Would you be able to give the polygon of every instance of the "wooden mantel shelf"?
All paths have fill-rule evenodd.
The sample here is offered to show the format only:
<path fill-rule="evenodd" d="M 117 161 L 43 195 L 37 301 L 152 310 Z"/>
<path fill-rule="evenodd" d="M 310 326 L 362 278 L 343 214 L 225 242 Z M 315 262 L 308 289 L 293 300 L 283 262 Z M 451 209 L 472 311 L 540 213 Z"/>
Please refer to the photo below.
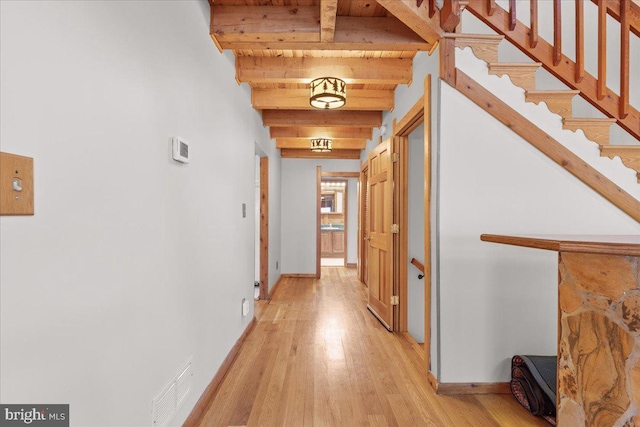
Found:
<path fill-rule="evenodd" d="M 548 250 L 563 252 L 570 252 L 635 256 L 640 256 L 640 235 L 516 235 L 512 236 L 502 235 L 484 234 L 480 236 L 482 241 Z"/>
<path fill-rule="evenodd" d="M 583 426 L 587 427 L 640 425 L 640 329 L 640 235 L 531 235 L 511 236 L 483 234 L 481 241 L 558 251 L 558 317 L 558 365 L 557 426 Z"/>

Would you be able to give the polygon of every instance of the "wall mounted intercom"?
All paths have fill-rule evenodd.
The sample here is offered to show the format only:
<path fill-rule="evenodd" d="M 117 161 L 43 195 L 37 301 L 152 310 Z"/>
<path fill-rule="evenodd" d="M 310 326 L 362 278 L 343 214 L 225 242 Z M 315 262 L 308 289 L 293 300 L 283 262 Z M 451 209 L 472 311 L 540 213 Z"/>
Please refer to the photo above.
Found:
<path fill-rule="evenodd" d="M 189 163 L 189 143 L 183 139 L 179 137 L 172 137 L 172 149 L 173 159 L 179 162 L 185 163 Z"/>

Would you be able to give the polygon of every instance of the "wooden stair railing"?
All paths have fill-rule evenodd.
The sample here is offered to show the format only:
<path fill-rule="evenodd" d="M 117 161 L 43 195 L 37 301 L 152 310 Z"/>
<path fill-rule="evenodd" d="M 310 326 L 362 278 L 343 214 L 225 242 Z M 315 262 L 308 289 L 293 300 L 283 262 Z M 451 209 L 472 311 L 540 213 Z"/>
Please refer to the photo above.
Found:
<path fill-rule="evenodd" d="M 587 138 L 599 144 L 602 157 L 606 156 L 612 159 L 618 156 L 626 167 L 633 169 L 637 172 L 638 182 L 640 182 L 640 145 L 610 145 L 610 126 L 615 123 L 615 119 L 588 118 L 573 118 L 572 103 L 573 97 L 579 94 L 579 90 L 535 90 L 535 72 L 539 67 L 540 63 L 498 63 L 498 45 L 505 37 L 498 35 L 464 34 L 446 34 L 442 44 L 443 53 L 454 48 L 471 48 L 476 57 L 487 62 L 489 73 L 499 76 L 508 75 L 514 84 L 525 89 L 525 101 L 537 104 L 545 102 L 549 110 L 561 116 L 563 123 L 563 128 L 573 131 L 582 130 Z M 450 63 L 450 67 L 456 67 Z M 449 59 L 453 59 L 452 54 Z"/>
<path fill-rule="evenodd" d="M 422 273 L 418 275 L 418 279 L 422 279 L 424 277 L 425 271 L 424 265 L 419 261 L 415 258 L 412 258 L 411 263 L 413 265 Z"/>
<path fill-rule="evenodd" d="M 509 12 L 496 5 L 495 0 L 469 0 L 466 9 L 498 33 L 504 35 L 510 42 L 533 60 L 540 63 L 548 71 L 569 87 L 580 91 L 580 95 L 592 105 L 609 117 L 616 120 L 618 124 L 636 139 L 640 141 L 640 112 L 629 103 L 629 74 L 630 62 L 629 37 L 632 32 L 640 37 L 640 6 L 630 0 L 592 0 L 598 7 L 598 54 L 598 76 L 595 77 L 585 71 L 584 66 L 585 45 L 584 40 L 584 0 L 575 0 L 576 16 L 575 34 L 576 42 L 575 62 L 562 53 L 562 19 L 560 9 L 561 0 L 554 0 L 554 39 L 552 45 L 538 36 L 538 0 L 530 0 L 531 21 L 529 27 L 516 19 L 515 1 L 509 1 Z M 606 18 L 607 14 L 620 22 L 620 80 L 619 95 L 606 85 L 607 66 L 606 59 Z"/>

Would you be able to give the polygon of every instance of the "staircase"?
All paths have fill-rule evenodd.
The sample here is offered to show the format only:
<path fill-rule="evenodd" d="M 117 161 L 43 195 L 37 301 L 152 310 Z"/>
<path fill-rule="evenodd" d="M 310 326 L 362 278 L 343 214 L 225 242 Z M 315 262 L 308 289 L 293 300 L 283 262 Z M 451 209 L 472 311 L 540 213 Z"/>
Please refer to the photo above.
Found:
<path fill-rule="evenodd" d="M 594 83 L 593 94 L 586 94 L 577 87 L 586 88 L 584 73 L 580 84 L 569 84 L 571 79 L 559 78 L 574 89 L 566 90 L 536 90 L 536 71 L 543 66 L 549 70 L 549 60 L 553 63 L 553 50 L 546 52 L 549 56 L 538 59 L 530 49 L 526 53 L 535 62 L 519 63 L 499 62 L 498 47 L 507 37 L 513 44 L 515 36 L 446 33 L 440 44 L 440 73 L 442 78 L 571 173 L 635 219 L 640 222 L 640 133 L 640 118 L 635 122 L 638 111 L 628 103 L 628 81 L 615 101 L 616 109 L 611 109 L 609 105 L 597 107 L 612 118 L 593 118 L 573 117 L 572 99 L 579 95 L 588 99 L 591 104 L 597 103 L 598 81 L 591 76 L 588 83 Z M 465 7 L 487 23 L 500 33 L 499 25 L 491 23 L 494 16 L 499 15 L 494 21 L 504 23 L 506 33 L 523 25 L 507 12 L 491 1 L 473 0 Z M 613 145 L 610 140 L 610 127 L 617 122 L 639 143 L 634 145 Z M 579 77 L 579 67 L 570 67 L 571 76 Z M 529 37 L 534 31 L 527 29 L 524 45 L 531 44 Z M 492 2 L 494 9 L 490 16 L 484 6 Z M 538 38 L 535 45 L 539 48 L 547 42 Z M 606 103 L 611 101 L 611 94 L 607 94 Z"/>
<path fill-rule="evenodd" d="M 617 123 L 636 139 L 640 141 L 640 112 L 630 104 L 630 35 L 640 36 L 640 5 L 633 0 L 594 0 L 590 2 L 581 0 L 568 1 L 555 0 L 543 4 L 552 6 L 552 10 L 543 15 L 543 22 L 551 23 L 553 28 L 553 42 L 548 42 L 538 35 L 539 8 L 543 3 L 536 0 L 529 0 L 528 8 L 522 6 L 519 10 L 516 5 L 527 6 L 526 2 L 501 1 L 508 9 L 501 8 L 496 0 L 468 0 L 465 9 L 499 34 L 503 35 L 513 45 L 536 62 L 540 62 L 542 66 L 564 84 L 580 91 L 581 96 L 608 117 L 616 119 Z M 618 22 L 620 50 L 619 70 L 620 78 L 616 88 L 607 87 L 607 76 L 613 74 L 607 59 L 607 39 L 613 35 L 608 28 L 616 25 L 607 22 L 609 16 Z M 564 54 L 563 45 L 568 43 L 563 38 L 563 28 L 570 28 L 574 31 L 575 49 L 568 49 L 574 51 L 575 60 Z M 585 10 L 588 6 L 597 11 L 597 26 L 585 28 Z M 597 71 L 595 77 L 585 70 L 585 57 L 590 55 L 597 60 Z M 562 14 L 564 5 L 574 6 L 575 22 L 569 22 Z M 529 27 L 518 19 L 518 10 L 528 12 Z M 585 33 L 597 36 L 597 44 L 588 39 L 585 44 Z"/>

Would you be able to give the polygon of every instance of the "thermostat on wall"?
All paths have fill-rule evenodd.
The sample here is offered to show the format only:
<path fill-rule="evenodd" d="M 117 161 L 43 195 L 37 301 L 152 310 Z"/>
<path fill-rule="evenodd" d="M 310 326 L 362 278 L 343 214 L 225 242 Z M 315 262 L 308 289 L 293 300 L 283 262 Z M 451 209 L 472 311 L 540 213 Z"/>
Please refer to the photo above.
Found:
<path fill-rule="evenodd" d="M 185 163 L 189 163 L 189 146 L 188 142 L 183 139 L 179 137 L 172 137 L 172 149 L 173 159 L 179 162 Z"/>

